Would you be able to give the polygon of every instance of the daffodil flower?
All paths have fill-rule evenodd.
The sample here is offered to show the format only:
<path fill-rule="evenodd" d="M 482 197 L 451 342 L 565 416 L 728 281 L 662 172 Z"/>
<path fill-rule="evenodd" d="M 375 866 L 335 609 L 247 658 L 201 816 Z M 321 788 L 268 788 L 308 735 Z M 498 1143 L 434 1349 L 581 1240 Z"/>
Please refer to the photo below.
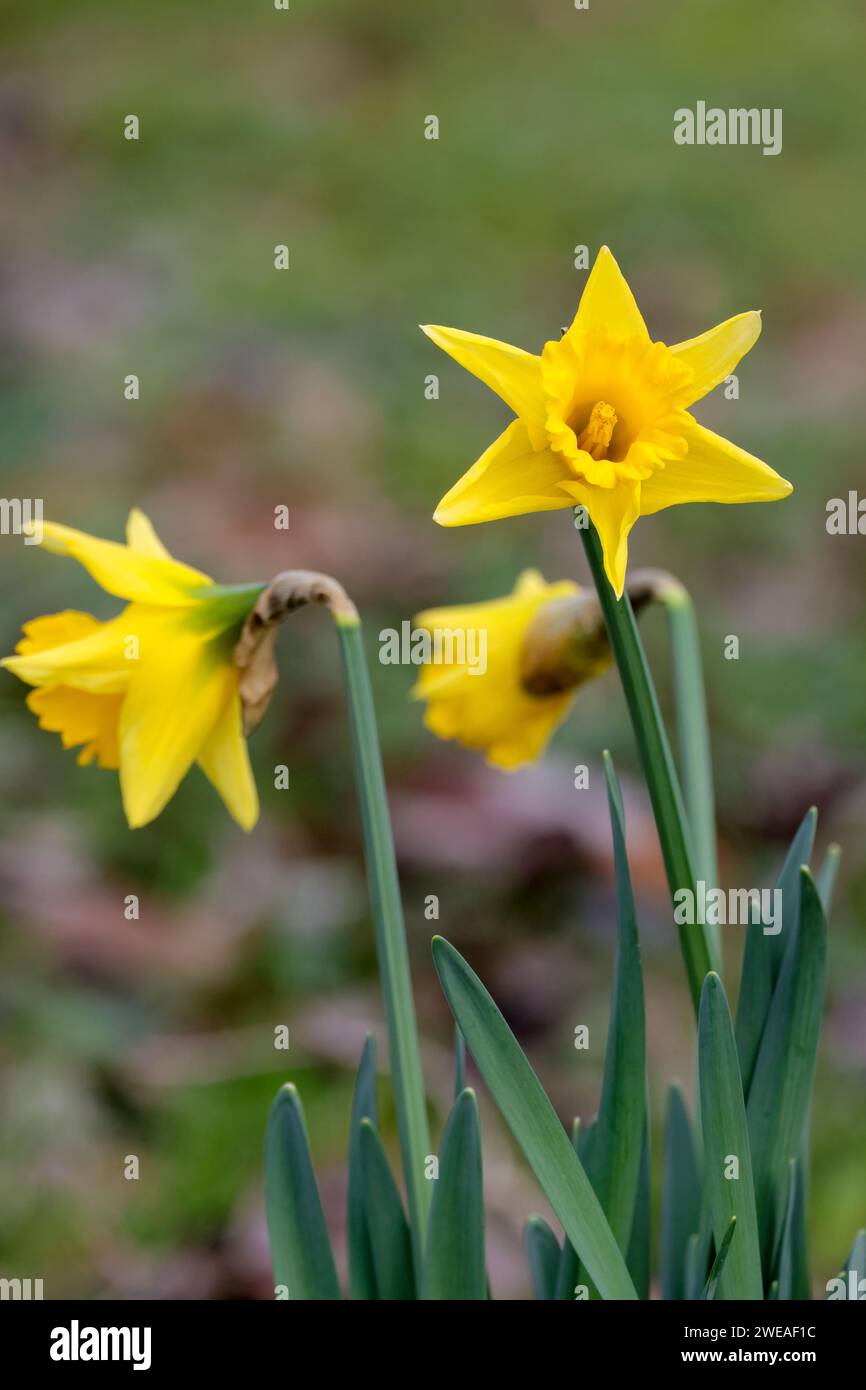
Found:
<path fill-rule="evenodd" d="M 445 527 L 470 524 L 531 512 L 584 505 L 601 539 L 606 573 L 618 597 L 622 595 L 626 572 L 628 535 L 637 518 L 683 502 L 737 503 L 775 500 L 790 494 L 792 486 L 764 462 L 697 423 L 689 408 L 728 376 L 758 338 L 762 323 L 758 312 L 741 313 L 699 336 L 670 347 L 652 340 L 633 296 L 611 252 L 603 246 L 589 276 L 574 321 L 560 340 L 547 342 L 540 356 L 471 332 L 429 325 L 422 330 L 439 346 L 501 396 L 517 417 L 441 501 L 433 518 Z"/>
<path fill-rule="evenodd" d="M 488 763 L 508 771 L 538 758 L 571 707 L 578 686 L 609 667 L 612 659 L 597 598 L 568 579 L 548 585 L 537 570 L 526 570 L 519 578 L 511 595 L 496 600 L 470 605 L 428 610 L 417 616 L 414 626 L 432 633 L 448 634 L 453 661 L 424 663 L 412 697 L 428 702 L 424 722 L 435 735 L 484 752 Z M 458 658 L 479 644 L 468 641 L 468 634 L 484 634 L 486 661 L 483 671 Z"/>
<path fill-rule="evenodd" d="M 130 827 L 144 826 L 159 814 L 195 762 L 219 793 L 233 817 L 245 829 L 251 829 L 258 817 L 258 799 L 244 735 L 239 669 L 233 655 L 241 630 L 265 586 L 221 587 L 199 571 L 172 558 L 142 512 L 133 509 L 128 520 L 126 545 L 98 539 L 61 525 L 43 523 L 42 548 L 77 560 L 107 593 L 127 602 L 119 616 L 101 622 L 85 613 L 69 610 L 26 622 L 15 656 L 4 659 L 4 666 L 34 688 L 26 699 L 42 728 L 59 734 L 65 748 L 81 746 L 77 762 L 119 770 L 123 804 Z"/>

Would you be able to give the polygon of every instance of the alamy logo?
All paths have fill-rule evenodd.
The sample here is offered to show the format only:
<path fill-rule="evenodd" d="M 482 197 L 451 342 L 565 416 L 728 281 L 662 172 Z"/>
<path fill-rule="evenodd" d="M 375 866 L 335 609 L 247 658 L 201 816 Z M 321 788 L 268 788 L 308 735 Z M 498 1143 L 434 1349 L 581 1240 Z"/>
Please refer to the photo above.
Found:
<path fill-rule="evenodd" d="M 851 1268 L 836 1277 L 829 1280 L 825 1286 L 827 1293 L 828 1301 L 844 1300 L 849 1301 L 866 1301 L 866 1278 L 859 1278 L 857 1269 Z"/>
<path fill-rule="evenodd" d="M 125 1361 L 133 1363 L 133 1370 L 148 1370 L 151 1365 L 151 1345 L 152 1329 L 148 1327 L 101 1327 L 87 1326 L 81 1327 L 77 1319 L 73 1319 L 69 1327 L 57 1326 L 51 1332 L 50 1358 L 56 1361 Z"/>
<path fill-rule="evenodd" d="M 430 630 L 423 628 L 412 630 L 411 622 L 404 619 L 399 632 L 391 627 L 379 632 L 379 660 L 383 664 L 422 665 L 440 665 L 465 667 L 470 675 L 483 675 L 487 668 L 487 630 L 483 628 L 437 628 Z"/>
<path fill-rule="evenodd" d="M 720 888 L 709 887 L 702 879 L 696 883 L 696 891 L 686 888 L 676 890 L 674 894 L 674 920 L 677 925 L 708 925 L 712 926 L 739 925 L 747 926 L 754 922 L 761 922 L 764 935 L 777 935 L 782 929 L 782 891 L 778 889 L 731 889 L 727 892 Z"/>
<path fill-rule="evenodd" d="M 43 499 L 19 498 L 0 498 L 0 535 L 23 535 L 25 545 L 41 544 L 43 539 Z"/>
<path fill-rule="evenodd" d="M 44 1300 L 43 1279 L 0 1278 L 0 1301 L 21 1301 Z"/>
<path fill-rule="evenodd" d="M 674 142 L 681 145 L 762 145 L 764 156 L 776 156 L 782 151 L 782 108 L 724 108 L 708 107 L 703 100 L 696 102 L 696 109 L 680 108 L 674 112 Z"/>

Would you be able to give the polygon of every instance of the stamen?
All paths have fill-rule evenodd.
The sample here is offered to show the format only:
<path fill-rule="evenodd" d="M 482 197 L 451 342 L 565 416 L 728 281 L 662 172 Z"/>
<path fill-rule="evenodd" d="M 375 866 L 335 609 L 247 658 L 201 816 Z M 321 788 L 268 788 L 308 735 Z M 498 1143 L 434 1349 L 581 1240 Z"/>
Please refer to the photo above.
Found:
<path fill-rule="evenodd" d="M 593 459 L 598 461 L 605 458 L 617 421 L 617 416 L 612 406 L 600 400 L 593 407 L 587 425 L 579 436 L 577 442 L 580 449 L 590 454 Z"/>

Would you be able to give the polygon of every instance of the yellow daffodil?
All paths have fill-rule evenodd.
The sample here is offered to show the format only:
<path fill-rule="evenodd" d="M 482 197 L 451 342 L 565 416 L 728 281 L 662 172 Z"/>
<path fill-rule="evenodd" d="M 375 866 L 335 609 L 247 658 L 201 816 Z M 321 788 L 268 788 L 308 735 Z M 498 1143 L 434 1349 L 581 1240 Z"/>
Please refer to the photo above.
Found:
<path fill-rule="evenodd" d="M 602 543 L 606 573 L 618 597 L 623 593 L 629 532 L 637 518 L 683 502 L 735 503 L 776 500 L 790 494 L 792 486 L 766 464 L 698 423 L 689 412 L 691 406 L 727 377 L 760 336 L 760 313 L 741 313 L 699 336 L 670 347 L 651 338 L 633 296 L 611 252 L 603 246 L 588 279 L 574 321 L 559 341 L 547 341 L 540 356 L 483 336 L 428 324 L 422 330 L 439 346 L 501 396 L 517 417 L 441 501 L 433 519 L 446 526 L 471 524 L 536 511 L 585 505 Z"/>
<path fill-rule="evenodd" d="M 258 799 L 244 738 L 238 668 L 232 656 L 239 634 L 264 586 L 220 587 L 204 574 L 172 558 L 141 511 L 130 512 L 126 545 L 98 539 L 61 525 L 43 523 L 41 543 L 44 549 L 76 559 L 108 593 L 127 602 L 119 616 L 101 622 L 82 612 L 66 611 L 26 622 L 16 653 L 2 664 L 33 688 L 26 701 L 44 729 L 60 734 L 64 747 L 82 746 L 77 762 L 119 770 L 124 809 L 131 828 L 145 825 L 160 813 L 194 762 L 198 764 L 220 794 L 235 820 L 249 830 L 258 818 Z"/>
<path fill-rule="evenodd" d="M 612 660 L 597 599 L 569 580 L 548 585 L 536 570 L 522 573 L 510 596 L 477 604 L 429 610 L 416 617 L 415 627 L 430 633 L 433 657 L 424 664 L 412 696 L 427 702 L 424 723 L 435 735 L 484 752 L 490 764 L 509 770 L 538 758 L 570 708 L 578 685 L 609 667 Z"/>

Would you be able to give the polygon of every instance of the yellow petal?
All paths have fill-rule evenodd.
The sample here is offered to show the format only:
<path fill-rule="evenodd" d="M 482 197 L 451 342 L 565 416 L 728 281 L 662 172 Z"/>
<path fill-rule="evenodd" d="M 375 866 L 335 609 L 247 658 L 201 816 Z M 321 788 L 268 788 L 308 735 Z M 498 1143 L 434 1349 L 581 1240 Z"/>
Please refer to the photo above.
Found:
<path fill-rule="evenodd" d="M 199 752 L 198 763 L 220 795 L 231 814 L 244 830 L 251 830 L 257 821 L 259 813 L 258 795 L 250 764 L 247 742 L 243 734 L 240 697 L 234 689 L 217 724 Z"/>
<path fill-rule="evenodd" d="M 422 331 L 436 344 L 498 394 L 518 416 L 526 421 L 534 435 L 534 442 L 540 447 L 544 437 L 543 425 L 546 413 L 541 374 L 541 358 L 509 344 L 477 334 L 435 325 L 422 325 Z"/>
<path fill-rule="evenodd" d="M 506 771 L 536 760 L 540 756 L 556 729 L 566 716 L 575 698 L 573 691 L 536 698 L 521 693 L 513 686 L 499 687 L 485 696 L 474 686 L 464 683 L 474 679 L 466 675 L 461 687 L 455 685 L 450 692 L 437 688 L 431 691 L 421 690 L 420 681 L 413 694 L 429 701 L 424 716 L 424 725 L 439 738 L 458 742 L 462 747 L 483 752 L 488 762 Z"/>
<path fill-rule="evenodd" d="M 484 751 L 490 763 L 509 769 L 537 758 L 572 704 L 572 691 L 541 697 L 527 693 L 521 682 L 521 658 L 526 632 L 536 613 L 547 603 L 578 592 L 578 586 L 568 580 L 548 585 L 535 570 L 522 573 L 511 595 L 483 603 L 432 609 L 417 616 L 414 624 L 442 637 L 443 664 L 436 664 L 435 648 L 432 662 L 422 665 L 412 697 L 427 701 L 424 724 L 440 738 L 456 740 L 465 747 Z M 476 659 L 483 650 L 483 669 Z M 468 640 L 472 633 L 477 638 L 473 647 Z M 461 637 L 464 658 L 460 661 Z"/>
<path fill-rule="evenodd" d="M 692 420 L 685 432 L 689 450 L 683 459 L 670 461 L 642 484 L 640 514 L 649 515 L 669 506 L 691 502 L 739 503 L 778 500 L 791 494 L 792 485 L 761 460 Z"/>
<path fill-rule="evenodd" d="M 103 625 L 90 614 L 74 610 L 65 610 L 59 613 L 42 616 L 22 624 L 23 635 L 16 646 L 16 653 L 23 654 L 42 652 L 68 643 L 77 641 L 98 631 Z"/>
<path fill-rule="evenodd" d="M 532 568 L 520 572 L 511 593 L 496 599 L 462 605 L 455 605 L 426 610 L 415 617 L 414 626 L 425 629 L 483 627 L 491 623 L 504 626 L 507 631 L 520 632 L 542 604 L 562 597 L 580 592 L 580 586 L 570 579 L 548 583 L 537 569 Z"/>
<path fill-rule="evenodd" d="M 630 288 L 609 248 L 602 246 L 588 278 L 574 321 L 568 332 L 582 332 L 597 326 L 605 326 L 610 334 L 618 338 L 649 337 L 645 323 Z"/>
<path fill-rule="evenodd" d="M 444 526 L 467 525 L 536 511 L 560 509 L 571 505 L 558 484 L 565 475 L 563 465 L 550 450 L 533 451 L 526 425 L 518 419 L 508 427 L 443 498 L 434 514 L 434 520 Z"/>
<path fill-rule="evenodd" d="M 146 824 L 159 814 L 217 727 L 231 694 L 237 673 L 231 663 L 231 644 L 221 639 L 203 642 L 193 634 L 183 634 L 167 639 L 142 662 L 131 683 L 121 713 L 119 735 L 121 790 L 128 821 L 132 829 Z"/>
<path fill-rule="evenodd" d="M 70 621 L 88 617 L 81 614 L 61 614 L 35 620 L 24 627 L 25 636 L 18 646 L 19 655 L 3 659 L 2 664 L 22 680 L 33 685 L 62 684 L 101 694 L 118 693 L 126 689 L 132 676 L 132 667 L 129 657 L 129 637 L 139 635 L 141 623 L 136 614 L 142 611 L 130 606 L 116 620 L 100 623 L 90 618 L 88 628 Z M 59 645 L 45 646 L 51 636 L 60 637 Z M 83 634 L 79 637 L 69 636 L 76 626 Z"/>
<path fill-rule="evenodd" d="M 182 606 L 198 601 L 193 592 L 211 582 L 206 575 L 179 562 L 116 543 L 98 539 L 68 527 L 46 522 L 42 528 L 42 546 L 51 552 L 70 556 L 78 561 L 107 592 L 124 599 L 153 605 Z"/>
<path fill-rule="evenodd" d="M 522 623 L 526 614 L 532 615 L 538 603 L 519 605 L 514 600 L 548 600 L 579 591 L 579 586 L 570 579 L 548 584 L 537 569 L 531 568 L 520 572 L 511 593 L 496 599 L 459 605 L 451 605 L 425 610 L 415 616 L 413 627 L 429 629 L 460 629 L 485 627 L 489 620 Z"/>
<path fill-rule="evenodd" d="M 598 533 L 602 547 L 606 574 L 618 598 L 622 596 L 626 576 L 628 535 L 640 513 L 641 483 L 622 482 L 610 489 L 597 487 L 577 481 L 562 484 L 575 501 L 587 507 L 590 518 Z"/>
<path fill-rule="evenodd" d="M 694 371 L 694 380 L 689 389 L 689 397 L 683 404 L 688 405 L 700 399 L 732 373 L 739 361 L 753 346 L 760 334 L 762 325 L 760 312 L 749 311 L 735 316 L 699 336 L 673 346 L 670 351 Z"/>
<path fill-rule="evenodd" d="M 139 508 L 133 508 L 129 514 L 126 528 L 127 546 L 141 554 L 171 561 L 173 558 L 161 541 L 148 517 Z"/>
<path fill-rule="evenodd" d="M 510 731 L 508 735 L 491 743 L 487 751 L 487 762 L 505 771 L 512 771 L 528 763 L 537 761 L 546 748 L 556 730 L 569 713 L 576 697 L 572 692 L 559 695 L 550 695 L 537 699 L 534 706 L 524 719 L 521 727 Z"/>
<path fill-rule="evenodd" d="M 42 729 L 60 734 L 64 749 L 84 745 L 78 757 L 79 764 L 86 765 L 96 758 L 101 768 L 116 769 L 118 765 L 117 732 L 121 706 L 124 698 L 122 694 L 100 695 L 60 685 L 34 689 L 27 697 L 27 705 L 36 716 Z"/>

